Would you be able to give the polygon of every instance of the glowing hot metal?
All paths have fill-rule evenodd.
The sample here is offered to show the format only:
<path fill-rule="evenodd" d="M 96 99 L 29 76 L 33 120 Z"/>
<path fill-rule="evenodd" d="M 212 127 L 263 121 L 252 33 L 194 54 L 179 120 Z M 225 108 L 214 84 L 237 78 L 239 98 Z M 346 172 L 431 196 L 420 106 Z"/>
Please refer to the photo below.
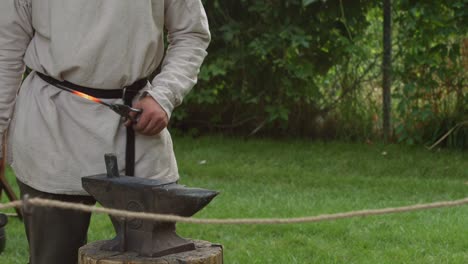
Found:
<path fill-rule="evenodd" d="M 142 113 L 142 110 L 140 109 L 133 108 L 129 106 L 122 104 L 110 104 L 90 95 L 77 91 L 61 85 L 55 85 L 59 88 L 81 97 L 82 98 L 104 105 L 108 107 L 115 112 L 126 119 L 128 119 L 134 122 L 136 122 L 138 118 L 138 115 Z M 129 114 L 133 112 L 138 114 L 137 115 L 136 117 L 133 117 Z"/>
<path fill-rule="evenodd" d="M 97 98 L 86 94 L 78 91 L 73 91 L 72 93 L 81 97 L 97 103 L 104 103 L 99 99 Z"/>

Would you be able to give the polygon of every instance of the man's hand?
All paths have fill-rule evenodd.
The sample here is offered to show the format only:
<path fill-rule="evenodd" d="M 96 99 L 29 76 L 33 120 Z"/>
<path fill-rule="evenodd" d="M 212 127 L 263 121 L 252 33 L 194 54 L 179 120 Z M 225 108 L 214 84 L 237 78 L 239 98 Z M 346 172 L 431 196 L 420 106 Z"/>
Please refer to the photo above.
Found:
<path fill-rule="evenodd" d="M 167 127 L 169 121 L 167 114 L 159 104 L 150 96 L 146 96 L 137 102 L 133 104 L 132 108 L 142 109 L 142 112 L 138 119 L 136 123 L 132 123 L 129 119 L 125 124 L 127 126 L 133 125 L 135 130 L 137 132 L 147 136 L 153 136 L 159 134 L 163 129 Z M 134 118 L 138 115 L 133 111 L 130 115 Z"/>

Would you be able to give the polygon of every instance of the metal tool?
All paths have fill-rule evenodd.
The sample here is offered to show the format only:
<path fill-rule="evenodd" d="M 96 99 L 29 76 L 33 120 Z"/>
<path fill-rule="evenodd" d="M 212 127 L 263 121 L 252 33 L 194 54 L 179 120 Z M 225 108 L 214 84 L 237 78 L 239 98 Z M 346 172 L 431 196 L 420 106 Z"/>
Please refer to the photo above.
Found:
<path fill-rule="evenodd" d="M 127 120 L 127 119 L 133 121 L 131 122 L 135 122 L 138 120 L 138 116 L 142 113 L 142 110 L 140 109 L 133 108 L 127 105 L 123 104 L 110 104 L 105 102 L 100 99 L 84 93 L 71 89 L 62 85 L 54 85 L 57 87 L 61 89 L 69 92 L 76 95 L 88 100 L 104 105 L 108 107 L 116 113 L 118 114 Z M 133 117 L 129 114 L 133 112 L 138 114 L 134 117 Z"/>

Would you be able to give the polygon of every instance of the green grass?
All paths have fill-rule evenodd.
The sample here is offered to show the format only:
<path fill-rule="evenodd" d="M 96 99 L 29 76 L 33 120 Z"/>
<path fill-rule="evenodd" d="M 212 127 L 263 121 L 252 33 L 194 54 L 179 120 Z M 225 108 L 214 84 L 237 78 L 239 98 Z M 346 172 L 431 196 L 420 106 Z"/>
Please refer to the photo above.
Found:
<path fill-rule="evenodd" d="M 398 146 L 367 145 L 343 143 L 313 143 L 305 141 L 244 140 L 218 137 L 207 137 L 195 139 L 175 137 L 174 144 L 180 168 L 181 184 L 218 190 L 222 193 L 196 217 L 211 218 L 290 217 L 306 216 L 354 210 L 390 207 L 445 200 L 461 199 L 468 196 L 468 166 L 467 153 L 446 151 L 430 152 L 422 148 Z M 225 247 L 225 262 L 230 264 L 263 263 L 468 263 L 468 206 L 391 215 L 358 218 L 319 223 L 272 226 L 231 226 L 178 224 L 179 233 L 185 236 L 220 243 Z M 27 244 L 21 224 L 12 218 L 7 230 L 8 234 L 7 250 L 0 257 L 0 263 L 27 263 Z M 91 241 L 112 237 L 112 228 L 106 216 L 94 215 L 89 235 Z"/>

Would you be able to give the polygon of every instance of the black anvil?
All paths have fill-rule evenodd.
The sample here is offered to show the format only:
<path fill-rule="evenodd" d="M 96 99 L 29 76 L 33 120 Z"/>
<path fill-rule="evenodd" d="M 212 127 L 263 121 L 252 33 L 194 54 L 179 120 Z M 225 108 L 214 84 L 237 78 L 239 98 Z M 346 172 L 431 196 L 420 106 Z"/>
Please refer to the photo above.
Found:
<path fill-rule="evenodd" d="M 105 154 L 107 174 L 86 177 L 82 179 L 83 188 L 101 204 L 105 207 L 132 211 L 183 216 L 190 217 L 207 205 L 219 192 L 196 188 L 188 188 L 176 183 L 164 184 L 157 180 L 134 177 L 120 176 L 118 172 L 117 161 L 113 154 Z M 159 222 L 148 220 L 118 218 L 110 216 L 117 235 L 113 240 L 109 240 L 102 248 L 104 250 L 125 252 L 130 251 L 146 257 L 157 257 L 196 249 L 193 243 L 177 235 L 175 222 Z"/>

